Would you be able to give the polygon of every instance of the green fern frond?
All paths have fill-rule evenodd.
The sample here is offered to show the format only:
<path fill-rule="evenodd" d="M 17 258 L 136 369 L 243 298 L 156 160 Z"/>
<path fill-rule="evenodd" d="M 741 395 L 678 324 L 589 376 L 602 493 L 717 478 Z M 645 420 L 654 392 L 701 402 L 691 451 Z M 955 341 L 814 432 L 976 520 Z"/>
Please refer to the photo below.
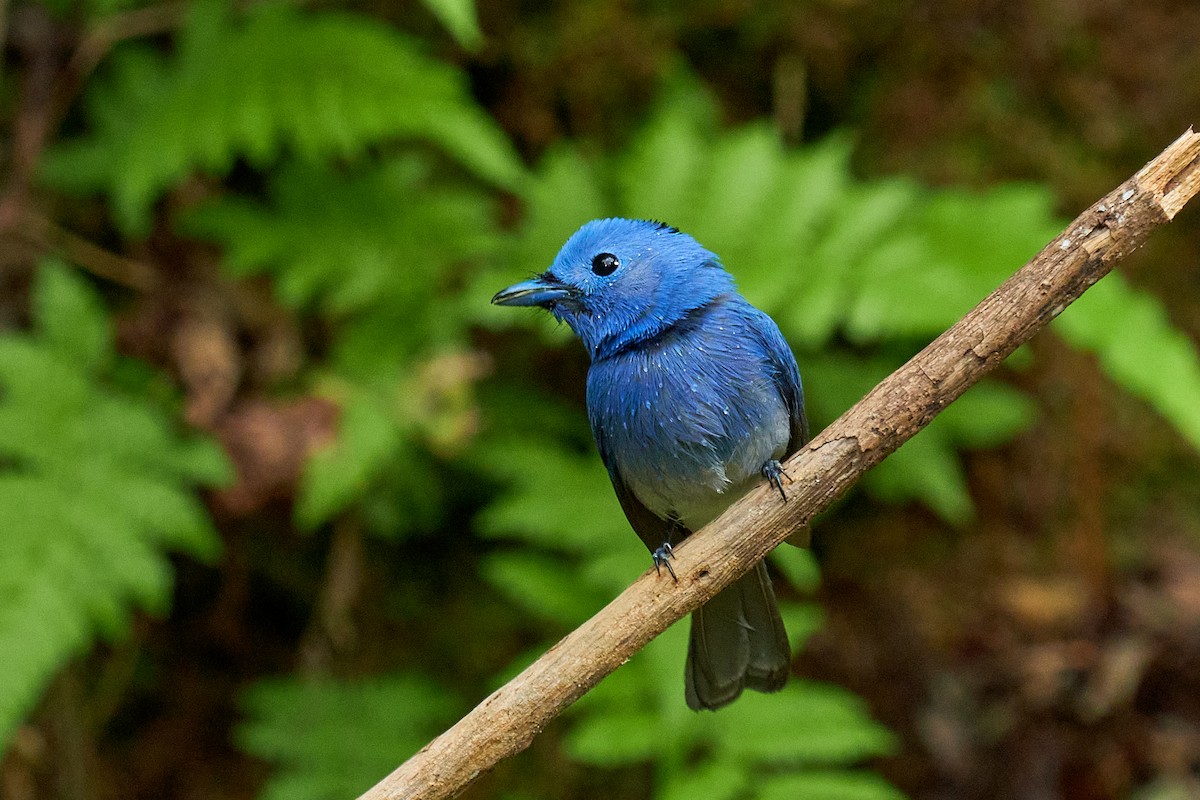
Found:
<path fill-rule="evenodd" d="M 192 484 L 223 479 L 229 470 L 214 446 L 179 440 L 158 410 L 105 388 L 100 369 L 113 359 L 107 320 L 97 298 L 66 266 L 48 261 L 38 272 L 34 304 L 37 328 L 33 336 L 8 334 L 0 337 L 0 531 L 0 702 L 0 750 L 16 724 L 29 712 L 46 683 L 63 664 L 86 648 L 97 635 L 113 637 L 125 629 L 132 605 L 162 613 L 169 598 L 171 577 L 167 551 L 181 551 L 203 559 L 215 558 L 219 544 L 206 513 L 189 489 Z"/>
<path fill-rule="evenodd" d="M 599 547 L 612 547 L 613 533 L 626 529 L 628 525 L 611 490 L 607 473 L 597 457 L 568 452 L 563 447 L 536 437 L 536 432 L 530 430 L 529 435 L 506 438 L 493 438 L 480 443 L 472 457 L 472 464 L 485 474 L 511 483 L 509 491 L 485 508 L 478 520 L 479 529 L 486 536 L 503 536 L 518 533 L 529 542 L 591 554 Z M 570 537 L 562 537 L 562 530 L 571 530 Z"/>
<path fill-rule="evenodd" d="M 1135 289 L 1117 272 L 1104 278 L 1055 320 L 1054 327 L 1070 344 L 1095 353 L 1105 373 L 1132 394 L 1148 402 L 1196 448 L 1200 449 L 1200 364 L 1195 345 L 1188 335 L 1172 324 L 1162 303 L 1157 298 Z"/>
<path fill-rule="evenodd" d="M 625 665 L 571 712 L 575 720 L 564 744 L 574 760 L 606 768 L 654 763 L 657 797 L 682 797 L 695 769 L 714 770 L 723 776 L 718 785 L 746 787 L 760 785 L 763 773 L 798 781 L 820 775 L 852 783 L 865 775 L 852 765 L 895 751 L 895 737 L 869 716 L 861 699 L 840 687 L 793 679 L 783 691 L 769 696 L 748 693 L 717 716 L 693 715 L 678 707 L 678 676 L 686 635 L 681 627 L 664 635 L 674 648 L 652 645 L 639 654 L 639 663 Z M 660 658 L 669 651 L 673 659 Z M 893 788 L 890 797 L 900 796 Z"/>
<path fill-rule="evenodd" d="M 1048 191 L 1030 186 L 1004 186 L 987 193 L 927 190 L 904 178 L 865 181 L 853 179 L 850 168 L 851 142 L 843 134 L 802 149 L 788 149 L 772 127 L 761 122 L 722 132 L 712 126 L 711 100 L 686 82 L 673 89 L 682 99 L 668 99 L 626 157 L 613 166 L 620 195 L 609 213 L 663 219 L 694 235 L 733 271 L 743 292 L 777 319 L 794 344 L 813 349 L 825 347 L 835 333 L 845 332 L 864 344 L 939 333 L 969 309 L 1058 231 Z M 988 219 L 1004 220 L 1004 225 L 980 224 Z"/>
<path fill-rule="evenodd" d="M 412 154 L 382 161 L 366 160 L 356 170 L 339 170 L 288 161 L 272 175 L 264 202 L 229 196 L 198 207 L 184 217 L 181 224 L 192 235 L 219 242 L 225 251 L 224 268 L 236 275 L 268 275 L 285 305 L 323 316 L 333 333 L 326 362 L 329 373 L 321 391 L 334 397 L 344 409 L 337 443 L 308 462 L 296 510 L 298 524 L 312 528 L 371 492 L 388 469 L 402 469 L 419 458 L 412 441 L 438 424 L 438 411 L 417 407 L 412 398 L 422 395 L 422 360 L 462 348 L 470 318 L 461 310 L 462 298 L 452 289 L 457 277 L 495 248 L 499 241 L 490 198 L 476 188 L 460 185 L 433 174 L 426 159 Z"/>
<path fill-rule="evenodd" d="M 814 770 L 782 775 L 771 776 L 759 784 L 752 796 L 756 800 L 904 800 L 905 795 L 877 774 L 865 771 L 857 772 Z"/>
<path fill-rule="evenodd" d="M 493 120 L 473 102 L 461 71 L 428 57 L 420 43 L 369 19 L 336 12 L 304 13 L 284 4 L 262 4 L 235 21 L 220 2 L 203 2 L 192 8 L 176 57 L 164 60 L 132 47 L 114 55 L 109 87 L 96 89 L 100 99 L 90 103 L 91 134 L 52 151 L 44 165 L 44 178 L 65 188 L 108 192 L 116 219 L 126 230 L 144 231 L 152 202 L 166 189 L 195 170 L 222 176 L 240 156 L 258 167 L 274 162 L 285 149 L 308 161 L 361 155 L 368 146 L 398 140 L 419 140 L 435 144 L 481 178 L 504 187 L 516 187 L 524 171 L 512 147 Z"/>
<path fill-rule="evenodd" d="M 474 0 L 423 0 L 424 5 L 435 15 L 462 46 L 472 50 L 476 49 L 483 43 L 483 35 L 480 28 Z"/>
<path fill-rule="evenodd" d="M 447 693 L 424 678 L 403 674 L 355 682 L 320 680 L 281 679 L 260 682 L 248 691 L 242 700 L 249 718 L 236 734 L 242 749 L 279 766 L 260 796 L 261 800 L 337 800 L 358 796 L 452 721 L 459 704 Z"/>
<path fill-rule="evenodd" d="M 224 266 L 235 275 L 272 274 L 281 301 L 296 309 L 312 308 L 334 318 L 384 304 L 412 315 L 437 294 L 450 266 L 488 254 L 498 243 L 490 202 L 482 193 L 436 180 L 424 160 L 411 156 L 368 165 L 349 174 L 310 164 L 286 163 L 270 180 L 267 203 L 252 202 L 233 196 L 196 208 L 182 223 L 189 233 L 221 243 L 225 250 Z M 415 319 L 410 328 L 423 328 Z"/>
<path fill-rule="evenodd" d="M 947 521 L 964 525 L 972 519 L 973 511 L 965 476 L 956 455 L 957 451 L 997 446 L 1009 440 L 1032 423 L 1037 411 L 1033 401 L 1026 395 L 1002 383 L 986 381 L 976 386 L 932 421 L 929 426 L 898 451 L 864 476 L 864 483 L 873 495 L 887 502 L 898 503 L 917 498 Z M 879 356 L 868 358 L 843 353 L 806 356 L 803 361 L 805 379 L 813 389 L 809 392 L 810 413 L 817 419 L 832 419 L 861 398 L 897 366 L 902 358 Z"/>
<path fill-rule="evenodd" d="M 311 529 L 326 521 L 364 495 L 368 488 L 390 461 L 394 461 L 402 442 L 401 432 L 394 417 L 390 416 L 367 394 L 344 398 L 340 417 L 337 441 L 309 459 L 305 466 L 295 512 L 297 523 L 302 527 Z"/>

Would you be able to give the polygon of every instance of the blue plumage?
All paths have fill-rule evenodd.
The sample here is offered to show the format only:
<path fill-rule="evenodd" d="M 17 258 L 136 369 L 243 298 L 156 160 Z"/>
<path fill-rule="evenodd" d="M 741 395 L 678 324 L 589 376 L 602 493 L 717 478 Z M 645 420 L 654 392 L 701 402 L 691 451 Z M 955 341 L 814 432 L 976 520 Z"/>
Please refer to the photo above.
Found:
<path fill-rule="evenodd" d="M 657 561 L 670 551 L 668 544 L 707 524 L 765 475 L 778 486 L 778 460 L 796 451 L 807 439 L 801 383 L 795 359 L 774 322 L 742 297 L 717 257 L 689 236 L 661 223 L 613 218 L 588 222 L 567 241 L 547 273 L 499 292 L 492 302 L 504 305 L 539 305 L 569 325 L 592 356 L 587 381 L 587 407 L 594 436 L 626 515 Z M 762 564 L 694 613 L 686 674 L 687 701 L 694 708 L 716 708 L 735 699 L 745 687 L 774 692 L 786 681 L 790 652 L 765 569 Z"/>
<path fill-rule="evenodd" d="M 764 463 L 784 456 L 790 436 L 790 415 L 781 395 L 765 338 L 761 335 L 762 315 L 736 295 L 726 295 L 691 313 L 686 321 L 654 339 L 594 363 L 588 374 L 587 397 L 590 422 L 598 440 L 603 440 L 605 462 L 617 471 L 636 497 L 657 517 L 676 519 L 694 531 L 711 521 L 760 476 Z"/>

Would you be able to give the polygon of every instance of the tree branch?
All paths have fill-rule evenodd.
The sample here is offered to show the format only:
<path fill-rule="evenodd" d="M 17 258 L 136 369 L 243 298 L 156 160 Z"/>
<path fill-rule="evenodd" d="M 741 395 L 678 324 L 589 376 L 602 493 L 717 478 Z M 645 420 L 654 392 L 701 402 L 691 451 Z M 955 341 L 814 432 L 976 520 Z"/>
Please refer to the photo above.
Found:
<path fill-rule="evenodd" d="M 793 480 L 786 504 L 764 483 L 674 550 L 678 583 L 649 570 L 607 606 L 361 797 L 365 800 L 433 799 L 455 796 L 484 771 L 528 746 L 533 737 L 552 719 L 669 626 L 738 578 L 795 530 L 807 524 L 870 469 L 929 423 L 935 416 L 1039 330 L 1111 269 L 1114 263 L 1141 245 L 1154 228 L 1169 221 L 1200 188 L 1200 136 L 1189 130 L 1147 166 L 1085 212 L 1025 266 L 963 318 L 885 380 L 788 461 L 786 467 Z"/>

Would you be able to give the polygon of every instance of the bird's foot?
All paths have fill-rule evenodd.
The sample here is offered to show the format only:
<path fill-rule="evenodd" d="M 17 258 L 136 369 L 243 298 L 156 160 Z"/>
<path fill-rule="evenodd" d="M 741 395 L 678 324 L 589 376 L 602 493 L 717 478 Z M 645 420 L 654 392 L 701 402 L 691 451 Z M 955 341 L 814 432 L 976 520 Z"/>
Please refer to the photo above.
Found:
<path fill-rule="evenodd" d="M 770 485 L 778 490 L 784 502 L 787 502 L 787 496 L 783 486 L 783 481 L 792 482 L 792 480 L 784 470 L 780 462 L 776 459 L 772 459 L 765 464 L 762 469 L 762 474 L 768 481 Z"/>
<path fill-rule="evenodd" d="M 665 567 L 673 579 L 677 582 L 678 579 L 669 560 L 673 557 L 673 548 L 669 542 L 664 542 L 659 548 L 652 553 L 652 558 L 657 574 L 661 575 L 661 568 Z"/>

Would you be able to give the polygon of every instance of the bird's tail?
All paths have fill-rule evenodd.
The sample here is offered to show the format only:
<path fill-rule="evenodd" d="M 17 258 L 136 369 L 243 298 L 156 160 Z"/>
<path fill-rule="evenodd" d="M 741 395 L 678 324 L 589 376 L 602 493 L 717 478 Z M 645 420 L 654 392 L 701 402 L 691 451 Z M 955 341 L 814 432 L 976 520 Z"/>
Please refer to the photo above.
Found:
<path fill-rule="evenodd" d="M 779 691 L 784 685 L 790 670 L 791 655 L 785 628 L 780 617 L 771 583 L 764 564 L 760 562 L 755 568 L 693 612 L 685 673 L 687 705 L 694 710 L 719 708 L 735 700 L 745 688 L 763 692 Z"/>

